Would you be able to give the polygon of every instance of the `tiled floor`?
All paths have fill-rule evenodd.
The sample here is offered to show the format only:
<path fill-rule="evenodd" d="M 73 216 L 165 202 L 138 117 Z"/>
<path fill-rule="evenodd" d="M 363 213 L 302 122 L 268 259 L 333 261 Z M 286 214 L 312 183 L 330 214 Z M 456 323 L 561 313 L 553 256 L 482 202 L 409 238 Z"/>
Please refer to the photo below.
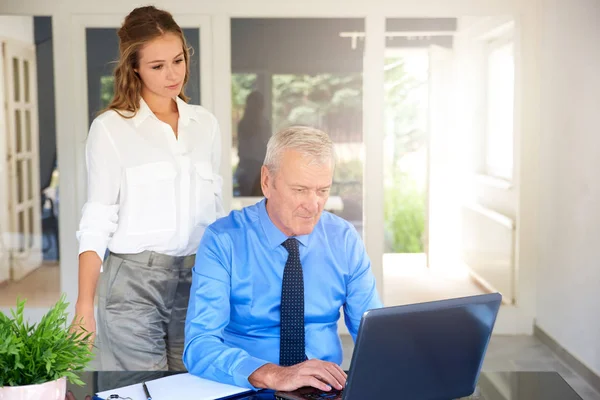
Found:
<path fill-rule="evenodd" d="M 493 336 L 487 351 L 483 367 L 484 371 L 492 372 L 505 371 L 556 371 L 563 377 L 584 400 L 600 400 L 600 393 L 595 392 L 586 382 L 558 359 L 550 349 L 533 336 Z M 348 370 L 354 345 L 350 336 L 343 334 L 342 339 L 344 351 L 344 360 L 341 367 Z"/>
<path fill-rule="evenodd" d="M 452 298 L 484 293 L 482 288 L 474 283 L 466 269 L 456 266 L 445 269 L 431 269 L 426 267 L 426 259 L 424 254 L 385 254 L 383 260 L 383 267 L 384 283 L 383 288 L 384 296 L 383 301 L 386 306 L 391 306 Z"/>

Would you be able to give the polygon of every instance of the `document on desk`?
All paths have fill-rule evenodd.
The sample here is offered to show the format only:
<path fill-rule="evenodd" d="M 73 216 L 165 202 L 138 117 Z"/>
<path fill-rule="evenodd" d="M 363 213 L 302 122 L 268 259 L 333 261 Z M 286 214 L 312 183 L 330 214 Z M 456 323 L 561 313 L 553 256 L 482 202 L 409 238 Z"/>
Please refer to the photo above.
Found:
<path fill-rule="evenodd" d="M 148 389 L 153 400 L 166 400 L 179 399 L 202 400 L 211 400 L 222 399 L 247 393 L 252 393 L 253 391 L 249 389 L 220 383 L 195 376 L 188 373 L 182 373 L 161 378 L 146 382 Z M 137 384 L 105 391 L 97 394 L 100 398 L 104 399 L 108 398 L 111 394 L 117 394 L 123 398 L 129 397 L 133 400 L 146 400 L 142 386 L 142 382 Z"/>

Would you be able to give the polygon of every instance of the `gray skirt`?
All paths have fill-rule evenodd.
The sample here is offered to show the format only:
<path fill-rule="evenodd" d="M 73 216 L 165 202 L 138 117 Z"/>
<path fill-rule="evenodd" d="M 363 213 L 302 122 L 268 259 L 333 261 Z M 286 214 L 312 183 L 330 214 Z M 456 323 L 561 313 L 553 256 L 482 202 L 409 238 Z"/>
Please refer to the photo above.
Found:
<path fill-rule="evenodd" d="M 153 371 L 162 370 L 185 371 L 182 359 L 184 343 L 184 327 L 189 298 L 195 255 L 176 257 L 148 251 L 137 254 L 118 254 L 110 253 L 104 263 L 98 286 L 98 307 L 96 348 L 97 362 L 102 371 Z"/>

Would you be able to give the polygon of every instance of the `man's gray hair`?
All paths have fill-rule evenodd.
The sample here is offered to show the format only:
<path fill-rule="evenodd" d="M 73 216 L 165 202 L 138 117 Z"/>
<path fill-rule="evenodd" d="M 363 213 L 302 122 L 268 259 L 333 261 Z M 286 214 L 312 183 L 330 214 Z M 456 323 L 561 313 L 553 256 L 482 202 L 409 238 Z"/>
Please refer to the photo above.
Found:
<path fill-rule="evenodd" d="M 280 166 L 282 155 L 285 150 L 294 150 L 313 159 L 315 163 L 322 164 L 331 163 L 332 170 L 335 163 L 335 155 L 333 143 L 327 134 L 319 129 L 303 126 L 292 126 L 276 133 L 269 139 L 264 164 L 271 172 L 277 172 Z"/>

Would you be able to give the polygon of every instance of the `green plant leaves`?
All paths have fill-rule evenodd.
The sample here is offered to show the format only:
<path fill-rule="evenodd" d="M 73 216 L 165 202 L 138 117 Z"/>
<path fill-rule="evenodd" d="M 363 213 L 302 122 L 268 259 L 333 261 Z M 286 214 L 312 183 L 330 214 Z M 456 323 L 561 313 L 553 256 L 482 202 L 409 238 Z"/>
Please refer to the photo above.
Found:
<path fill-rule="evenodd" d="M 11 311 L 12 319 L 0 311 L 0 386 L 19 386 L 43 383 L 65 377 L 72 383 L 82 385 L 83 383 L 75 373 L 82 370 L 94 358 L 89 346 L 91 338 L 91 333 L 70 331 L 67 321 L 68 317 L 66 298 L 63 294 L 60 299 L 41 320 L 38 324 L 30 325 L 24 318 L 25 301 L 18 300 L 16 309 Z"/>
<path fill-rule="evenodd" d="M 411 178 L 406 174 L 399 173 L 392 186 L 386 188 L 386 193 L 384 207 L 385 223 L 386 231 L 389 235 L 388 239 L 391 246 L 387 251 L 398 253 L 422 253 L 424 250 L 423 243 L 423 239 L 425 224 L 425 194 Z"/>

